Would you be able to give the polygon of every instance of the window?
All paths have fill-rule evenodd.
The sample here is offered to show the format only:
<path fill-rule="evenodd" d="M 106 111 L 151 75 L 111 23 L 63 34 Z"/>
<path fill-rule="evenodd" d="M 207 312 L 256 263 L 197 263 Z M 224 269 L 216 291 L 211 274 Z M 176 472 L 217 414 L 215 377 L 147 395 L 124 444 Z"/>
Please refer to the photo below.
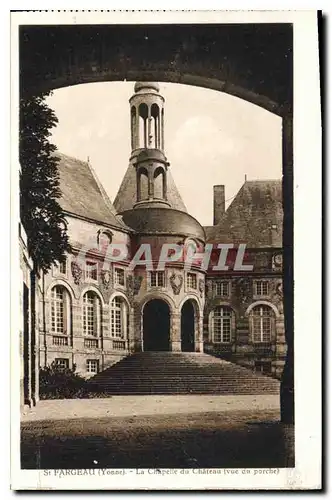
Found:
<path fill-rule="evenodd" d="M 85 293 L 83 299 L 83 331 L 84 335 L 89 336 L 93 336 L 98 337 L 100 334 L 101 303 L 101 302 L 97 294 L 91 291 L 90 292 Z"/>
<path fill-rule="evenodd" d="M 154 271 L 150 272 L 150 286 L 153 287 L 164 287 L 165 285 L 165 273 L 162 271 Z"/>
<path fill-rule="evenodd" d="M 215 283 L 215 293 L 217 296 L 224 297 L 228 297 L 229 295 L 230 284 L 229 281 L 221 281 Z"/>
<path fill-rule="evenodd" d="M 65 287 L 58 285 L 54 286 L 51 292 L 51 328 L 53 333 L 58 334 L 68 334 L 70 329 L 70 316 L 71 310 L 70 297 Z"/>
<path fill-rule="evenodd" d="M 97 264 L 94 262 L 87 261 L 86 263 L 85 270 L 85 279 L 88 280 L 92 280 L 96 281 L 97 279 Z"/>
<path fill-rule="evenodd" d="M 255 364 L 255 371 L 258 372 L 265 374 L 271 374 L 271 362 L 265 361 L 256 361 Z"/>
<path fill-rule="evenodd" d="M 274 314 L 272 310 L 269 306 L 263 305 L 258 305 L 252 309 L 250 318 L 253 342 L 270 342 L 274 323 Z"/>
<path fill-rule="evenodd" d="M 196 274 L 192 273 L 187 273 L 187 288 L 193 289 L 197 289 L 197 278 Z"/>
<path fill-rule="evenodd" d="M 268 281 L 255 281 L 254 285 L 255 287 L 254 291 L 256 296 L 267 296 L 269 292 L 269 285 Z"/>
<path fill-rule="evenodd" d="M 55 365 L 59 370 L 63 371 L 67 369 L 69 369 L 69 359 L 65 358 L 56 358 L 54 362 L 55 362 Z"/>
<path fill-rule="evenodd" d="M 119 268 L 115 268 L 114 270 L 114 274 L 115 284 L 122 286 L 126 285 L 125 284 L 125 273 L 124 269 Z"/>
<path fill-rule="evenodd" d="M 62 262 L 59 265 L 59 273 L 65 275 L 67 274 L 67 262 L 66 260 Z"/>
<path fill-rule="evenodd" d="M 86 370 L 88 373 L 95 374 L 99 372 L 99 360 L 93 359 L 88 359 L 86 363 Z"/>
<path fill-rule="evenodd" d="M 111 333 L 112 337 L 117 338 L 125 338 L 127 329 L 128 322 L 127 313 L 127 305 L 125 301 L 122 297 L 115 297 L 111 303 Z"/>
<path fill-rule="evenodd" d="M 217 307 L 212 314 L 212 338 L 213 342 L 218 343 L 228 343 L 232 341 L 232 332 L 234 320 L 234 313 L 230 308 L 226 307 Z"/>
<path fill-rule="evenodd" d="M 85 338 L 84 341 L 84 347 L 86 348 L 93 349 L 97 349 L 98 347 L 98 339 Z"/>

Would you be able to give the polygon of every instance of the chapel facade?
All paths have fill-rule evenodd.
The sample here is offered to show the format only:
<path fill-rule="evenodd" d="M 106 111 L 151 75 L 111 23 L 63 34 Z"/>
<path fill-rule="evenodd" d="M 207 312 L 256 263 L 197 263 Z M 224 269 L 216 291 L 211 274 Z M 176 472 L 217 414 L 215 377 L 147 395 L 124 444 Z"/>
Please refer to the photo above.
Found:
<path fill-rule="evenodd" d="M 214 225 L 206 228 L 188 213 L 172 177 L 170 164 L 166 156 L 164 132 L 165 101 L 156 82 L 136 82 L 130 102 L 131 153 L 128 167 L 113 205 L 90 164 L 58 153 L 62 207 L 64 211 L 72 252 L 65 261 L 40 278 L 37 284 L 38 310 L 35 342 L 39 367 L 55 364 L 62 368 L 75 366 L 80 375 L 91 377 L 134 352 L 146 351 L 207 352 L 277 377 L 281 376 L 286 350 L 284 330 L 282 282 L 282 216 L 281 181 L 250 181 L 245 183 L 226 211 L 224 186 L 214 186 Z M 182 257 L 167 262 L 160 270 L 160 256 L 165 244 L 183 247 Z M 243 261 L 245 265 L 252 265 L 252 272 L 235 270 L 236 250 L 243 242 L 247 246 Z M 202 269 L 201 260 L 192 258 L 190 268 L 186 265 L 188 253 L 204 255 L 208 244 L 211 251 L 211 261 L 207 269 Z M 220 255 L 219 242 L 232 244 L 223 270 L 215 269 Z M 22 367 L 22 377 L 30 377 L 25 389 L 24 400 L 30 400 L 29 390 L 38 398 L 38 387 L 31 388 L 31 376 Z M 120 249 L 116 259 L 109 258 L 108 249 L 111 245 Z M 142 261 L 132 265 L 133 257 L 142 251 Z"/>

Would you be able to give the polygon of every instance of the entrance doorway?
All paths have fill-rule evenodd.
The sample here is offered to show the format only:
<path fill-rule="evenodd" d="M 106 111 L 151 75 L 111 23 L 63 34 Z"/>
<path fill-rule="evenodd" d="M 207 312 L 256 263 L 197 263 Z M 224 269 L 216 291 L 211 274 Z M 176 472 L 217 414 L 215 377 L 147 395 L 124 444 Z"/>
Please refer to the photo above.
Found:
<path fill-rule="evenodd" d="M 144 306 L 143 315 L 143 347 L 144 351 L 170 351 L 170 312 L 168 304 L 162 300 L 157 299 L 153 299 Z"/>
<path fill-rule="evenodd" d="M 195 311 L 193 303 L 191 300 L 187 300 L 184 304 L 181 310 L 181 348 L 182 352 L 195 352 Z"/>

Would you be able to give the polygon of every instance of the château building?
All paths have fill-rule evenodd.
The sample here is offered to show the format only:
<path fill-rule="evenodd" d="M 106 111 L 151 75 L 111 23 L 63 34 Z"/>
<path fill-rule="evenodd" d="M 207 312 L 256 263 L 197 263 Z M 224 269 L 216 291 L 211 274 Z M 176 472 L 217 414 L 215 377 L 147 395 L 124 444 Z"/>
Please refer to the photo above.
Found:
<path fill-rule="evenodd" d="M 91 377 L 134 352 L 147 351 L 206 352 L 272 375 L 279 378 L 283 367 L 285 351 L 282 280 L 282 202 L 281 181 L 246 181 L 226 211 L 224 185 L 214 186 L 214 226 L 204 227 L 188 213 L 172 177 L 170 164 L 165 155 L 164 122 L 165 103 L 157 83 L 137 82 L 130 100 L 131 153 L 128 167 L 113 204 L 100 183 L 90 163 L 59 154 L 60 183 L 62 195 L 60 202 L 65 214 L 72 251 L 66 261 L 39 278 L 37 285 L 37 319 L 33 347 L 29 339 L 29 316 L 22 328 L 22 347 L 24 359 L 31 359 L 31 350 L 37 353 L 35 364 L 31 369 L 28 360 L 22 368 L 25 401 L 38 400 L 38 376 L 32 374 L 39 367 L 54 363 L 62 368 L 75 366 L 80 375 Z M 157 266 L 165 244 L 183 246 L 182 257 L 167 262 L 162 270 Z M 201 261 L 195 257 L 188 268 L 186 259 L 190 252 L 203 255 L 208 245 L 211 250 L 211 259 L 207 269 L 202 269 Z M 219 243 L 235 246 L 228 251 L 225 270 L 215 269 L 220 255 Z M 237 249 L 242 244 L 246 245 L 243 263 L 253 270 L 237 270 L 234 265 Z M 139 262 L 133 267 L 133 258 L 140 249 L 151 249 L 150 262 Z M 110 257 L 108 250 L 112 246 L 121 249 L 115 259 Z M 23 307 L 26 319 L 28 307 Z"/>

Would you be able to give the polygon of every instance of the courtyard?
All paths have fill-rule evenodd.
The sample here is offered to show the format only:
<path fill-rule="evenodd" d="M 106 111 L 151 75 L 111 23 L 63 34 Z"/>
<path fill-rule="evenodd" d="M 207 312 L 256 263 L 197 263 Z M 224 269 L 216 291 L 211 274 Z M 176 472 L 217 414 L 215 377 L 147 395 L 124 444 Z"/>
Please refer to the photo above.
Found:
<path fill-rule="evenodd" d="M 39 402 L 38 406 L 23 413 L 21 420 L 21 465 L 23 469 L 84 468 L 183 468 L 224 467 L 232 468 L 257 467 L 265 468 L 293 466 L 293 429 L 281 424 L 279 420 L 279 397 L 275 395 L 235 396 L 193 395 L 152 396 L 115 396 L 105 399 L 75 400 L 51 400 Z"/>

